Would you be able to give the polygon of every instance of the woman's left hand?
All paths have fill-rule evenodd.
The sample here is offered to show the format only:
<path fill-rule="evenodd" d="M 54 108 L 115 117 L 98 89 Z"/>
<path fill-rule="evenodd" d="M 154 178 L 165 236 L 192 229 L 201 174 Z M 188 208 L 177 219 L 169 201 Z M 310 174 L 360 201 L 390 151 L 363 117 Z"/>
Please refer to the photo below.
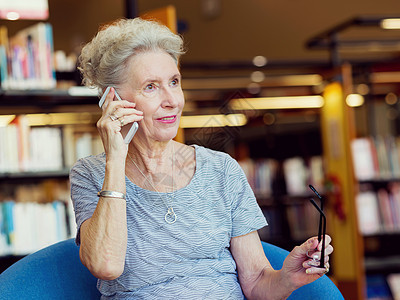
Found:
<path fill-rule="evenodd" d="M 329 255 L 333 252 L 333 248 L 330 244 L 332 239 L 329 235 L 325 235 L 325 268 L 319 268 L 319 260 L 321 256 L 322 246 L 322 240 L 319 244 L 317 236 L 309 239 L 301 245 L 294 248 L 285 260 L 282 268 L 283 276 L 287 279 L 289 284 L 295 289 L 312 282 L 324 275 L 329 271 Z"/>

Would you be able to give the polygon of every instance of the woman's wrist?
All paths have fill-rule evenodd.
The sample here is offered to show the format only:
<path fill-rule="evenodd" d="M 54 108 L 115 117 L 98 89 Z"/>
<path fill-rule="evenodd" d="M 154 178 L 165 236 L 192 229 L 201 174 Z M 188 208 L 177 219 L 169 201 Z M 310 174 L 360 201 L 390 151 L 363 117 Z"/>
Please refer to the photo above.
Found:
<path fill-rule="evenodd" d="M 290 296 L 291 293 L 298 288 L 290 281 L 291 277 L 285 272 L 283 268 L 280 270 L 276 271 L 277 279 L 277 285 L 281 286 L 282 288 L 283 295 L 278 295 L 284 298 L 281 299 L 285 299 Z"/>
<path fill-rule="evenodd" d="M 103 185 L 103 190 L 109 190 L 124 193 L 126 192 L 125 177 L 125 160 L 117 159 L 107 159 L 105 167 L 105 177 Z"/>
<path fill-rule="evenodd" d="M 123 164 L 125 166 L 126 159 L 127 153 L 128 152 L 124 152 L 122 153 L 113 153 L 115 154 L 106 153 L 106 165 L 109 164 L 115 165 L 119 165 Z"/>
<path fill-rule="evenodd" d="M 293 287 L 285 276 L 285 272 L 281 270 L 275 270 L 271 268 L 265 268 L 260 276 L 257 281 L 251 292 L 251 295 L 246 296 L 250 299 L 274 299 L 279 300 L 288 298 L 293 291 L 294 291 Z"/>

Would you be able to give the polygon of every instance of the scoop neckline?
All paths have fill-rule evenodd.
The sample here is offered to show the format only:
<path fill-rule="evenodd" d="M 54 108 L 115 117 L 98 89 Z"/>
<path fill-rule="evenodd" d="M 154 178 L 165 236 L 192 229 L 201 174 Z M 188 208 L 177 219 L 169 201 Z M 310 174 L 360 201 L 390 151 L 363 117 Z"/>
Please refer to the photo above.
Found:
<path fill-rule="evenodd" d="M 159 192 L 146 189 L 141 187 L 137 185 L 133 182 L 125 175 L 125 179 L 127 186 L 130 185 L 134 188 L 140 191 L 147 193 L 154 193 L 164 195 L 171 195 L 184 190 L 190 187 L 197 178 L 199 167 L 201 163 L 199 159 L 199 155 L 198 151 L 200 148 L 200 146 L 194 144 L 192 145 L 188 145 L 189 147 L 193 147 L 195 151 L 195 171 L 189 183 L 185 186 L 172 192 Z"/>

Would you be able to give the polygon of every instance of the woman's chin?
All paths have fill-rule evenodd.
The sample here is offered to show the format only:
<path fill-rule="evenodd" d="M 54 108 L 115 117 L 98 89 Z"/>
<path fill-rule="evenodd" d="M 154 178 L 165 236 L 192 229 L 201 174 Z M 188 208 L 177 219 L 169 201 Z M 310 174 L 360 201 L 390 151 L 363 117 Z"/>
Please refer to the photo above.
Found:
<path fill-rule="evenodd" d="M 177 135 L 178 130 L 174 128 L 175 129 L 164 130 L 160 132 L 159 132 L 155 135 L 155 139 L 161 142 L 167 142 L 175 138 Z"/>

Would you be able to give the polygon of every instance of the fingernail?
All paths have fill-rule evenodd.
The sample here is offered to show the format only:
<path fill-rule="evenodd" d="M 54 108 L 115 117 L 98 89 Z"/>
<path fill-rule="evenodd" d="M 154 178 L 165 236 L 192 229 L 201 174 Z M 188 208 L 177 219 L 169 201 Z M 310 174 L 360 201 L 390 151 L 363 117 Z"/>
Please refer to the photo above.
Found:
<path fill-rule="evenodd" d="M 311 272 L 311 270 L 310 269 L 306 269 L 306 274 L 310 274 Z"/>

